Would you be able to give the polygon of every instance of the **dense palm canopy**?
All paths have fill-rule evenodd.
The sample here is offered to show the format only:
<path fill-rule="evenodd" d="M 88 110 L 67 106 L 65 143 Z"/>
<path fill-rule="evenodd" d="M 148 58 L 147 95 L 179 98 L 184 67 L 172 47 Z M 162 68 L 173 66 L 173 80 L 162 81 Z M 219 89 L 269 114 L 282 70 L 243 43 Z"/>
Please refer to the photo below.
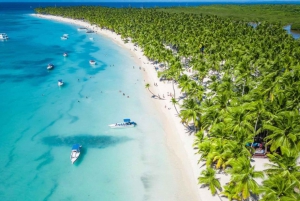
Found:
<path fill-rule="evenodd" d="M 36 8 L 37 13 L 50 14 L 77 19 L 85 20 L 102 28 L 111 30 L 121 35 L 124 40 L 130 40 L 142 48 L 146 56 L 150 59 L 164 64 L 166 68 L 157 74 L 161 78 L 171 80 L 173 85 L 178 85 L 184 95 L 184 100 L 180 102 L 179 116 L 186 125 L 194 124 L 196 137 L 195 146 L 201 156 L 200 160 L 205 162 L 207 168 L 199 178 L 199 183 L 208 185 L 213 194 L 221 189 L 212 167 L 227 172 L 231 175 L 230 183 L 225 186 L 222 194 L 230 199 L 237 200 L 247 199 L 251 194 L 261 194 L 262 200 L 295 200 L 299 198 L 300 180 L 299 171 L 296 162 L 300 148 L 300 115 L 300 40 L 296 40 L 283 29 L 280 23 L 270 23 L 262 21 L 253 26 L 248 22 L 210 15 L 179 13 L 168 13 L 154 8 L 148 9 L 126 8 L 112 8 L 82 6 L 65 8 Z M 270 158 L 272 163 L 265 172 L 267 176 L 260 191 L 255 179 L 263 176 L 261 172 L 255 171 L 250 162 L 253 149 L 250 145 L 254 143 L 258 135 L 266 136 L 264 142 L 267 151 L 271 153 Z M 175 91 L 172 100 L 174 106 L 179 104 Z M 144 86 L 149 89 L 150 85 Z"/>

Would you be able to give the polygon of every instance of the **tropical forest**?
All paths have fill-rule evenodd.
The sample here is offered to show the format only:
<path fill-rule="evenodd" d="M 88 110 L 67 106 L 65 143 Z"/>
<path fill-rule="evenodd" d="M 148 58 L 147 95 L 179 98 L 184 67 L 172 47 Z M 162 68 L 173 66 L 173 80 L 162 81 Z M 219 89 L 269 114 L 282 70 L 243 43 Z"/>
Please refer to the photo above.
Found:
<path fill-rule="evenodd" d="M 220 16 L 220 10 L 226 10 L 226 6 L 216 10 L 214 5 L 208 13 L 200 10 L 191 12 L 194 8 L 185 9 L 173 8 L 113 8 L 93 6 L 35 8 L 36 13 L 53 15 L 84 20 L 99 27 L 113 31 L 120 35 L 124 41 L 130 41 L 140 47 L 151 61 L 164 64 L 164 70 L 158 71 L 158 76 L 163 80 L 169 80 L 180 89 L 185 98 L 179 102 L 175 95 L 172 99 L 173 106 L 178 108 L 178 114 L 182 122 L 195 137 L 194 147 L 199 156 L 199 161 L 205 162 L 206 169 L 201 172 L 198 179 L 200 186 L 208 188 L 213 195 L 233 200 L 292 201 L 300 200 L 300 167 L 297 161 L 300 151 L 300 40 L 295 38 L 282 28 L 286 25 L 284 16 L 289 16 L 291 12 L 300 19 L 300 6 L 293 6 L 293 10 L 281 9 L 275 6 L 255 6 L 258 15 L 252 19 L 224 15 Z M 251 162 L 254 156 L 265 158 L 267 165 L 264 171 L 256 171 Z M 280 12 L 281 20 L 268 20 L 267 16 L 259 16 L 267 7 L 269 12 Z M 217 176 L 220 171 L 230 175 L 230 181 L 222 186 Z M 238 6 L 233 6 L 236 11 Z"/>

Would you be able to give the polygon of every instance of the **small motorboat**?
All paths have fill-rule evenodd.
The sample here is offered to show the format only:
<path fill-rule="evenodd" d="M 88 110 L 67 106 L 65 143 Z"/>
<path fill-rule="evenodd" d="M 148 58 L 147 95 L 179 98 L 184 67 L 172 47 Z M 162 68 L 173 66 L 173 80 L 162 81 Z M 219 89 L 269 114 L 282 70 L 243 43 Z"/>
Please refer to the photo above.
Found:
<path fill-rule="evenodd" d="M 67 57 L 68 55 L 65 51 L 63 54 L 64 57 Z"/>
<path fill-rule="evenodd" d="M 88 62 L 92 65 L 95 65 L 96 63 L 96 61 L 95 60 L 91 60 Z"/>
<path fill-rule="evenodd" d="M 48 70 L 52 70 L 54 67 L 54 65 L 52 64 L 48 64 L 47 69 Z"/>
<path fill-rule="evenodd" d="M 74 144 L 72 147 L 70 158 L 70 159 L 72 163 L 73 165 L 74 163 L 78 158 L 80 155 L 80 151 L 81 145 L 77 144 Z"/>
<path fill-rule="evenodd" d="M 111 124 L 108 126 L 111 128 L 126 128 L 135 127 L 136 125 L 136 123 L 131 121 L 130 119 L 124 119 L 124 122 L 123 123 L 119 123 Z"/>
<path fill-rule="evenodd" d="M 92 41 L 95 39 L 92 37 L 88 38 Z"/>
<path fill-rule="evenodd" d="M 67 40 L 69 38 L 65 36 L 62 36 L 61 39 L 63 40 Z"/>
<path fill-rule="evenodd" d="M 86 33 L 94 33 L 94 31 L 92 30 L 87 30 Z"/>
<path fill-rule="evenodd" d="M 61 78 L 59 81 L 58 79 L 58 86 L 62 86 L 64 83 Z"/>

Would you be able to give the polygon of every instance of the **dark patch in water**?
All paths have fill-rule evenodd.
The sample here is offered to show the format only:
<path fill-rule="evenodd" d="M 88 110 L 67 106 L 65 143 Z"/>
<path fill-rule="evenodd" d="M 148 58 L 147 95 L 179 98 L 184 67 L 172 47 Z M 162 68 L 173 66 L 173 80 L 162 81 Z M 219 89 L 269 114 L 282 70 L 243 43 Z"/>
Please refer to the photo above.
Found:
<path fill-rule="evenodd" d="M 78 116 L 75 116 L 69 115 L 70 119 L 71 119 L 70 124 L 74 123 L 79 120 Z M 74 101 L 72 104 L 73 106 Z"/>
<path fill-rule="evenodd" d="M 150 178 L 147 176 L 145 175 L 141 177 L 141 182 L 142 180 L 143 185 L 146 190 L 150 188 Z"/>
<path fill-rule="evenodd" d="M 102 136 L 84 135 L 76 135 L 74 136 L 63 137 L 59 136 L 51 136 L 42 138 L 42 142 L 47 145 L 52 147 L 53 146 L 66 146 L 70 147 L 74 144 L 78 143 L 82 145 L 83 147 L 92 148 L 96 148 L 103 149 L 109 147 L 115 146 L 121 143 L 124 143 L 132 139 L 125 137 L 120 137 L 108 136 L 100 135 Z"/>
<path fill-rule="evenodd" d="M 43 160 L 36 168 L 36 170 L 38 170 L 42 168 L 44 166 L 49 164 L 54 160 L 52 155 L 51 154 L 51 150 L 50 150 L 46 152 L 36 159 L 34 160 L 36 161 Z"/>
<path fill-rule="evenodd" d="M 68 71 L 69 74 L 73 74 L 77 72 L 78 69 L 71 67 L 73 68 L 69 68 Z"/>
<path fill-rule="evenodd" d="M 51 188 L 49 194 L 42 200 L 45 201 L 49 200 L 49 199 L 55 191 L 57 188 L 58 186 L 59 185 L 55 182 L 54 186 Z"/>
<path fill-rule="evenodd" d="M 35 137 L 44 131 L 48 128 L 55 124 L 57 120 L 61 119 L 63 115 L 60 115 L 58 118 L 52 121 L 46 126 L 43 128 L 38 132 L 31 137 L 31 140 L 34 140 Z"/>
<path fill-rule="evenodd" d="M 13 153 L 15 149 L 15 147 L 11 149 L 8 156 L 8 161 L 5 166 L 5 168 L 7 168 L 13 160 L 14 156 L 14 153 Z"/>
<path fill-rule="evenodd" d="M 15 147 L 13 147 L 10 151 L 8 156 L 8 160 L 5 166 L 6 167 L 8 167 L 10 165 L 14 158 L 14 153 Z M 25 133 L 30 129 L 28 128 L 24 129 L 22 132 L 21 130 L 20 136 L 16 139 L 14 144 L 18 144 L 17 143 L 21 138 L 22 140 L 22 138 L 24 134 Z"/>

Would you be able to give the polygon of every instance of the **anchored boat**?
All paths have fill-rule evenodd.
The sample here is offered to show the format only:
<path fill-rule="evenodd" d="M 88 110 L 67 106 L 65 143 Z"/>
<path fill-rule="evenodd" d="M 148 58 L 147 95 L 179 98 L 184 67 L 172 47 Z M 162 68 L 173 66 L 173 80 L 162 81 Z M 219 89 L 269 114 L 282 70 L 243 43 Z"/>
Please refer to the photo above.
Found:
<path fill-rule="evenodd" d="M 73 165 L 74 163 L 78 158 L 80 155 L 80 153 L 81 145 L 77 144 L 74 144 L 72 147 L 70 158 L 70 159 L 72 163 Z"/>
<path fill-rule="evenodd" d="M 48 63 L 47 70 L 52 70 L 54 67 L 54 65 L 50 63 L 49 65 Z"/>
<path fill-rule="evenodd" d="M 95 65 L 96 63 L 96 61 L 95 60 L 91 60 L 88 62 L 92 65 Z"/>
<path fill-rule="evenodd" d="M 110 124 L 109 127 L 112 128 L 126 128 L 135 127 L 136 125 L 136 123 L 131 121 L 130 119 L 124 119 L 124 122 L 120 123 Z"/>
<path fill-rule="evenodd" d="M 61 78 L 59 81 L 58 79 L 58 86 L 62 86 L 64 83 Z"/>

